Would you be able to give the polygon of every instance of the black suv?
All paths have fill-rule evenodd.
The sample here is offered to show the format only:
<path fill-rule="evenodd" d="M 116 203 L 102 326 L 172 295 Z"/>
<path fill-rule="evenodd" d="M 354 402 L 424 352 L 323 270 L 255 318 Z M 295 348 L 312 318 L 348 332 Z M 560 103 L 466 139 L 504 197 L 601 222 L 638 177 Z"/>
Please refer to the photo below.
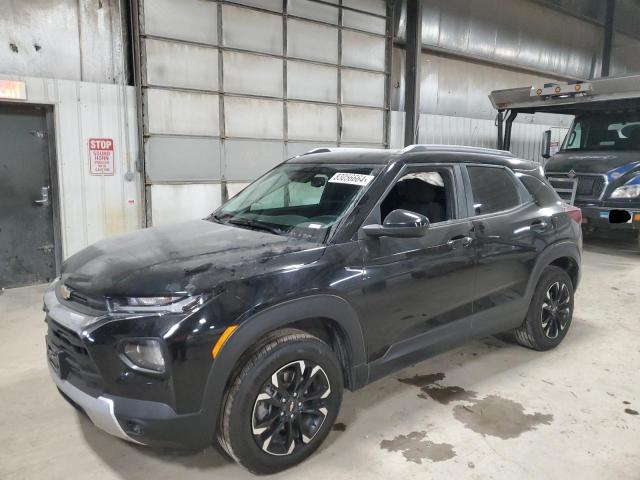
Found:
<path fill-rule="evenodd" d="M 217 443 L 233 458 L 255 473 L 270 473 L 292 466 L 310 455 L 324 441 L 338 413 L 344 387 L 354 390 L 392 372 L 478 337 L 501 333 L 530 348 L 546 350 L 557 346 L 567 333 L 572 319 L 574 293 L 580 277 L 581 248 L 580 210 L 563 203 L 544 178 L 539 166 L 499 151 L 459 147 L 415 146 L 402 150 L 318 149 L 287 161 L 264 175 L 206 219 L 146 230 L 102 241 L 67 259 L 61 276 L 45 295 L 48 359 L 52 377 L 62 394 L 104 431 L 139 444 L 201 448 Z"/>

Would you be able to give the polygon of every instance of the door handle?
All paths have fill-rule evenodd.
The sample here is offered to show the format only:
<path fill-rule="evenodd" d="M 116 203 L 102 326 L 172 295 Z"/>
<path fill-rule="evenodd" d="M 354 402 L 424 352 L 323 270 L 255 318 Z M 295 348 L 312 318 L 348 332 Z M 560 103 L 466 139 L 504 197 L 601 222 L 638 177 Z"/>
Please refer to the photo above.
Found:
<path fill-rule="evenodd" d="M 49 191 L 50 187 L 48 186 L 45 186 L 41 187 L 41 198 L 34 200 L 34 204 L 37 206 L 49 206 L 50 202 L 49 195 Z"/>
<path fill-rule="evenodd" d="M 465 248 L 471 245 L 473 238 L 469 236 L 464 235 L 460 235 L 455 237 L 446 242 L 451 249 L 455 249 L 461 246 Z"/>
<path fill-rule="evenodd" d="M 550 224 L 546 221 L 542 220 L 538 220 L 533 222 L 530 226 L 530 231 L 541 232 L 546 231 Z"/>

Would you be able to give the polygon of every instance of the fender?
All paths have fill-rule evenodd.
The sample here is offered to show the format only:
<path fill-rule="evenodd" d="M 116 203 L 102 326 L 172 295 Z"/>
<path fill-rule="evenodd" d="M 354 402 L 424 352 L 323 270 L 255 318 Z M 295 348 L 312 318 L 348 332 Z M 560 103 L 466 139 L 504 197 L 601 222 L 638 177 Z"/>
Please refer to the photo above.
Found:
<path fill-rule="evenodd" d="M 270 332 L 287 326 L 296 321 L 316 317 L 328 318 L 340 325 L 346 334 L 350 353 L 351 373 L 357 386 L 365 385 L 368 375 L 368 367 L 366 363 L 366 347 L 361 325 L 355 310 L 345 299 L 333 294 L 317 294 L 283 302 L 267 308 L 244 319 L 223 347 L 215 360 L 208 376 L 203 399 L 202 410 L 214 433 L 226 387 L 237 364 L 244 353 L 260 339 Z"/>
<path fill-rule="evenodd" d="M 527 285 L 525 298 L 530 302 L 543 270 L 557 259 L 564 257 L 569 257 L 573 259 L 579 267 L 578 271 L 578 275 L 575 287 L 577 290 L 581 272 L 581 252 L 577 245 L 570 241 L 561 241 L 550 245 L 542 251 L 538 257 L 531 274 Z"/>

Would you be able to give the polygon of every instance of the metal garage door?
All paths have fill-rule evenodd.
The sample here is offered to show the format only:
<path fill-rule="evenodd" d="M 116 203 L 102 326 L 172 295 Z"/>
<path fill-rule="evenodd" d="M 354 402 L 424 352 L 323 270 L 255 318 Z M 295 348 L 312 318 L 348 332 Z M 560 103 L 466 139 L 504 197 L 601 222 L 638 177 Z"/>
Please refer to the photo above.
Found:
<path fill-rule="evenodd" d="M 156 225 L 207 215 L 228 195 L 281 161 L 316 146 L 387 146 L 389 61 L 390 52 L 389 15 L 385 0 L 338 0 L 319 2 L 311 0 L 245 0 L 236 2 L 201 0 L 139 0 L 140 59 L 144 121 L 144 144 L 149 223 Z"/>

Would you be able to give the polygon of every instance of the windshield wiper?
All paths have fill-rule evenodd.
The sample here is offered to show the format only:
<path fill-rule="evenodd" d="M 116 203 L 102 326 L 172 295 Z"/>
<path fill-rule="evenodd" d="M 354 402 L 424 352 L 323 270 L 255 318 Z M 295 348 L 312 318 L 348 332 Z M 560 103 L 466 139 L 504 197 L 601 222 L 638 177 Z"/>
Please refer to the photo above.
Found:
<path fill-rule="evenodd" d="M 256 230 L 265 231 L 278 235 L 282 235 L 284 232 L 283 230 L 275 227 L 270 226 L 261 222 L 258 222 L 254 220 L 242 219 L 232 219 L 225 222 L 228 224 L 237 225 L 235 226 L 245 227 Z"/>

